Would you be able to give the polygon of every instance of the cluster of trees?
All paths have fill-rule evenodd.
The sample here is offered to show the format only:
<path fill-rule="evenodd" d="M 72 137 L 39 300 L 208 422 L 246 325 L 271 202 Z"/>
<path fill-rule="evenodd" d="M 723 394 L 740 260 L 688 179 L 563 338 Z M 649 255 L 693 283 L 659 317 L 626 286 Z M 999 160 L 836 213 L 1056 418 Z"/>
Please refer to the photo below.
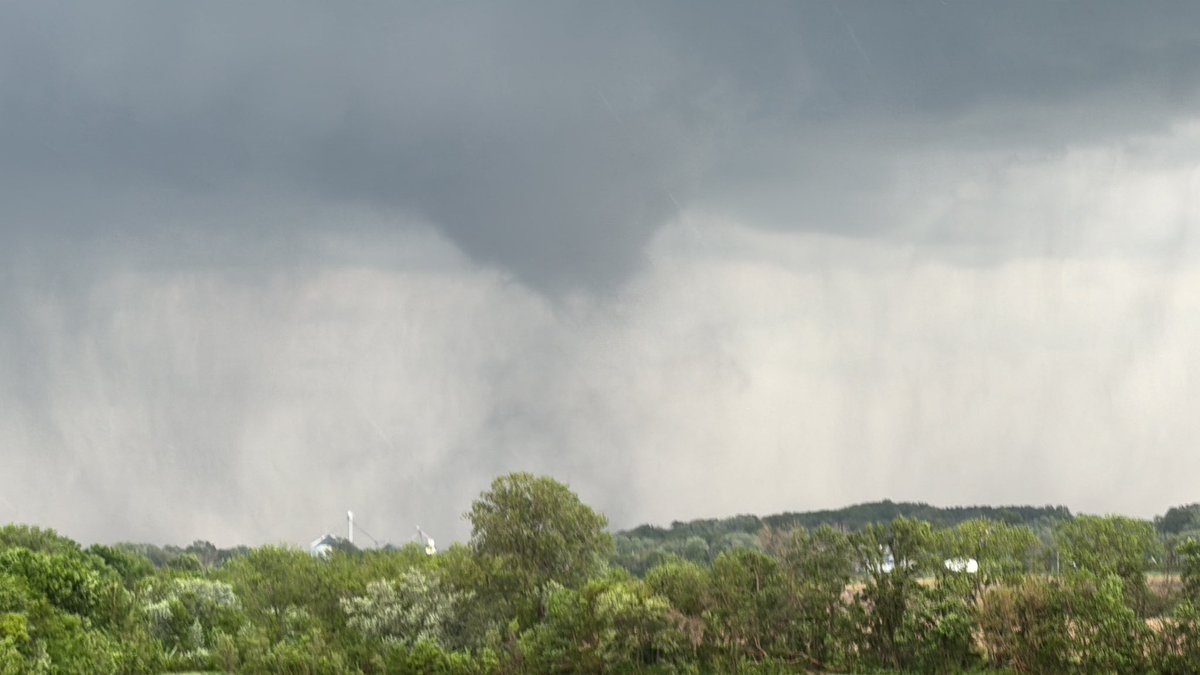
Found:
<path fill-rule="evenodd" d="M 497 673 L 630 672 L 660 673 L 901 672 L 942 673 L 990 669 L 1035 673 L 1200 673 L 1200 544 L 1187 538 L 1174 544 L 1180 584 L 1166 586 L 1147 574 L 1167 554 L 1161 525 L 1120 517 L 1062 517 L 1049 536 L 1009 519 L 970 518 L 947 526 L 902 516 L 849 530 L 828 526 L 785 528 L 765 527 L 717 552 L 699 533 L 688 534 L 705 544 L 705 555 L 667 554 L 639 575 L 622 567 L 604 516 L 583 504 L 567 487 L 549 478 L 518 473 L 498 478 L 466 514 L 473 528 L 470 542 L 429 557 L 416 545 L 394 550 L 335 552 L 323 559 L 293 548 L 270 546 L 224 553 L 202 542 L 152 561 L 153 548 L 96 545 L 85 549 L 52 531 L 20 526 L 0 528 L 0 673 L 152 673 L 201 670 L 258 673 Z M 1054 550 L 1061 573 L 1047 574 L 1046 550 Z M 976 561 L 974 574 L 946 561 Z"/>
<path fill-rule="evenodd" d="M 937 528 L 953 527 L 969 520 L 986 520 L 1026 526 L 1048 542 L 1052 541 L 1052 532 L 1059 524 L 1072 518 L 1071 512 L 1064 506 L 1016 506 L 1002 507 L 976 506 L 943 508 L 921 503 L 883 501 L 853 505 L 839 509 L 804 512 L 787 512 L 768 516 L 740 515 L 726 518 L 671 522 L 670 527 L 644 525 L 616 534 L 617 564 L 639 574 L 673 556 L 708 565 L 720 554 L 731 549 L 758 545 L 760 531 L 771 530 L 815 529 L 825 524 L 842 531 L 859 531 L 872 524 L 888 523 L 900 518 L 924 521 Z"/>

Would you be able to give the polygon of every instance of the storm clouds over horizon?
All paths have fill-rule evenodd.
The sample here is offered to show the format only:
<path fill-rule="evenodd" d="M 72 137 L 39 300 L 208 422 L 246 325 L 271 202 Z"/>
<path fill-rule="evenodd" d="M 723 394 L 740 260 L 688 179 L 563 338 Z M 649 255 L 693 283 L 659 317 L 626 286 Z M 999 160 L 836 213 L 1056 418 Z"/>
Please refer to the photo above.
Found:
<path fill-rule="evenodd" d="M 932 3 L 900 3 L 440 3 L 10 3 L 0 9 L 0 520 L 48 525 L 83 540 L 303 542 L 337 526 L 348 507 L 377 538 L 404 542 L 418 523 L 441 540 L 466 536 L 460 514 L 496 474 L 526 469 L 563 479 L 620 527 L 696 517 L 833 507 L 886 497 L 943 504 L 1060 503 L 1079 511 L 1150 515 L 1198 498 L 1200 418 L 1190 407 L 1200 392 L 1200 221 L 1200 8 L 1191 3 Z"/>

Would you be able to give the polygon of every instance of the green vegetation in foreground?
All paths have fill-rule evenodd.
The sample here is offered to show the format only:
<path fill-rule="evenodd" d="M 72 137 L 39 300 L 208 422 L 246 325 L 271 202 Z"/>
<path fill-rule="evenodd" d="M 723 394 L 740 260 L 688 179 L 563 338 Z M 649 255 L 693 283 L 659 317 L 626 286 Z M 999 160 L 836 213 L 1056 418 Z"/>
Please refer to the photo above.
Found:
<path fill-rule="evenodd" d="M 950 509 L 885 502 L 833 512 L 683 523 L 608 535 L 606 519 L 553 479 L 519 473 L 498 478 L 470 507 L 471 541 L 430 557 L 415 545 L 396 550 L 359 551 L 348 545 L 322 560 L 301 550 L 269 546 L 223 552 L 202 541 L 182 550 L 133 545 L 83 547 L 51 531 L 16 525 L 0 528 L 0 674 L 241 672 L 248 673 L 765 673 L 822 672 L 1200 673 L 1200 546 L 1192 535 L 1200 524 L 1200 508 L 1175 507 L 1153 522 L 1117 517 L 1079 516 L 1058 508 Z M 977 560 L 976 574 L 953 573 L 945 560 Z M 930 520 L 910 517 L 915 506 Z"/>

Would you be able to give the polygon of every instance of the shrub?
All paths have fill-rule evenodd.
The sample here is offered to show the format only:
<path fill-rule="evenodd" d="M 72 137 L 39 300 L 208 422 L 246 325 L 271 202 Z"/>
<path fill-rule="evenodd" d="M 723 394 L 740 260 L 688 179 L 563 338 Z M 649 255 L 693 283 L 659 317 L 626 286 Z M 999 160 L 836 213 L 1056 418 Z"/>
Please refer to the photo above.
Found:
<path fill-rule="evenodd" d="M 967 671 L 980 664 L 980 657 L 975 653 L 974 631 L 976 624 L 975 608 L 963 596 L 941 587 L 926 590 L 913 598 L 897 636 L 897 646 L 905 655 L 910 668 L 922 673 L 942 673 Z"/>
<path fill-rule="evenodd" d="M 987 662 L 994 667 L 1007 667 L 1021 673 L 1060 673 L 1069 671 L 1069 633 L 1061 595 L 1058 591 L 1056 582 L 1037 577 L 1030 577 L 1015 585 L 992 587 L 983 592 L 977 604 L 980 640 Z"/>
<path fill-rule="evenodd" d="M 1186 675 L 1200 672 L 1200 609 L 1189 600 L 1183 600 L 1162 623 L 1154 654 L 1154 667 L 1164 675 Z"/>
<path fill-rule="evenodd" d="M 1150 630 L 1127 603 L 1122 580 L 1116 574 L 1103 577 L 1081 574 L 1064 581 L 1029 578 L 1017 586 L 993 588 L 984 593 L 979 602 L 980 636 L 988 662 L 993 666 L 1010 667 L 1019 672 L 1046 673 L 1146 673 Z"/>

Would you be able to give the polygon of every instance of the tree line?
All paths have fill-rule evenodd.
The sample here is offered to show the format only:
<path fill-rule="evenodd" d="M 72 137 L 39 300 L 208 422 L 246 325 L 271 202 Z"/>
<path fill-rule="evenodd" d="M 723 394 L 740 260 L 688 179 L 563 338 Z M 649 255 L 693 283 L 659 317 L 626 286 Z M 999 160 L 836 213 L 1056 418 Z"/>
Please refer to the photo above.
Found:
<path fill-rule="evenodd" d="M 669 527 L 642 525 L 614 535 L 617 552 L 616 563 L 640 575 L 659 563 L 673 556 L 708 565 L 720 553 L 737 548 L 758 546 L 763 530 L 813 529 L 827 525 L 841 531 L 859 531 L 870 525 L 885 523 L 901 518 L 926 521 L 936 528 L 951 527 L 970 520 L 986 520 L 1026 526 L 1047 541 L 1052 541 L 1051 533 L 1058 524 L 1072 518 L 1071 512 L 1064 506 L 1013 506 L 1003 507 L 975 506 L 942 508 L 923 503 L 884 501 L 849 506 L 839 509 L 796 513 L 790 512 L 766 516 L 740 515 L 726 518 L 671 522 Z"/>
<path fill-rule="evenodd" d="M 758 521 L 753 531 L 742 516 L 731 526 L 641 528 L 613 537 L 606 519 L 555 479 L 516 472 L 496 479 L 465 513 L 473 531 L 469 542 L 430 556 L 418 545 L 364 552 L 345 545 L 320 558 L 297 548 L 269 546 L 223 550 L 201 541 L 186 548 L 79 544 L 50 530 L 18 525 L 0 528 L 0 673 L 151 673 L 197 671 L 264 673 L 762 673 L 843 672 L 1200 673 L 1200 546 L 1194 537 L 1200 508 L 1179 506 L 1153 522 L 1121 517 L 1073 516 L 1061 510 L 997 513 L 964 511 L 932 521 L 900 513 L 837 527 L 796 518 Z M 654 560 L 621 554 L 621 538 L 658 541 Z M 1178 574 L 1152 573 L 1171 558 Z"/>

